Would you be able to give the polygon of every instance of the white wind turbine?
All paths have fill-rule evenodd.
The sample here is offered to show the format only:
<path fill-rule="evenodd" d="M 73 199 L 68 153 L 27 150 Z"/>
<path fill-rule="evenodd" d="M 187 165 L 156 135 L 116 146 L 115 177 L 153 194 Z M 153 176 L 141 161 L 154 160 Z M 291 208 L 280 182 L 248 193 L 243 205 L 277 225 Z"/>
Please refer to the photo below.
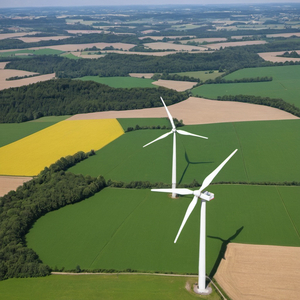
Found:
<path fill-rule="evenodd" d="M 206 139 L 209 139 L 206 137 L 190 133 L 186 131 L 182 130 L 177 130 L 173 121 L 173 119 L 169 111 L 162 98 L 161 96 L 160 98 L 167 112 L 169 120 L 170 120 L 172 126 L 172 130 L 170 132 L 166 133 L 152 141 L 142 147 L 145 147 L 155 142 L 168 136 L 173 133 L 173 149 L 172 168 L 172 189 L 176 189 L 176 132 L 182 135 L 186 135 L 198 137 Z M 172 198 L 176 198 L 176 193 L 172 193 Z"/>
<path fill-rule="evenodd" d="M 186 222 L 197 203 L 199 197 L 201 200 L 201 207 L 200 230 L 200 234 L 199 257 L 199 264 L 198 285 L 195 291 L 202 294 L 208 294 L 210 291 L 206 287 L 206 257 L 205 253 L 206 249 L 206 202 L 211 200 L 214 198 L 214 194 L 207 191 L 202 192 L 212 181 L 219 172 L 234 154 L 236 153 L 237 149 L 236 149 L 211 173 L 205 178 L 199 190 L 194 191 L 187 189 L 183 188 L 171 189 L 151 189 L 151 191 L 159 192 L 176 193 L 182 195 L 194 195 L 193 199 L 188 207 L 185 215 L 174 242 L 176 242 Z"/>

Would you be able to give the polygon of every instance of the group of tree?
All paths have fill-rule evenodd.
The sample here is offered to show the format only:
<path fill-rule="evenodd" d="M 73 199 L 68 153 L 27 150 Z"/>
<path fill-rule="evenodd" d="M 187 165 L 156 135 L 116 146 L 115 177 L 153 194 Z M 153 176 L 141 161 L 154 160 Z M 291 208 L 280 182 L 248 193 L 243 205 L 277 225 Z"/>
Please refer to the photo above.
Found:
<path fill-rule="evenodd" d="M 137 124 L 135 127 L 130 126 L 130 127 L 127 128 L 126 132 L 136 131 L 137 130 L 154 129 L 172 129 L 171 126 L 164 126 L 166 125 L 160 126 L 161 125 L 154 126 L 156 125 L 148 126 L 141 126 Z M 173 121 L 176 128 L 184 126 L 183 120 L 178 120 L 177 118 L 173 118 Z"/>
<path fill-rule="evenodd" d="M 36 47 L 44 47 L 56 45 L 75 44 L 100 43 L 98 42 L 109 43 L 122 43 L 137 44 L 141 44 L 141 42 L 136 36 L 130 35 L 121 35 L 98 33 L 87 34 L 83 35 L 70 37 L 57 40 L 45 40 L 34 42 L 27 43 L 17 39 L 6 39 L 0 40 L 0 50 L 11 49 L 22 49 Z M 154 41 L 150 39 L 146 41 Z"/>
<path fill-rule="evenodd" d="M 126 76 L 130 73 L 174 73 L 192 71 L 203 71 L 224 69 L 230 72 L 243 68 L 250 67 L 259 67 L 273 64 L 269 62 L 266 62 L 257 54 L 242 47 L 233 47 L 210 53 L 193 53 L 181 52 L 164 56 L 132 55 L 111 53 L 101 58 L 95 59 L 85 59 L 73 60 L 57 56 L 39 56 L 22 59 L 17 59 L 7 64 L 5 68 L 23 70 L 45 74 L 55 72 L 57 77 L 62 78 L 78 78 L 84 76 L 99 76 L 103 77 L 118 76 Z"/>
<path fill-rule="evenodd" d="M 156 80 L 162 79 L 165 80 L 185 81 L 194 82 L 200 82 L 200 79 L 198 78 L 192 77 L 185 75 L 183 76 L 178 74 L 174 74 L 164 73 L 160 74 L 156 73 L 151 78 L 151 79 Z"/>
<path fill-rule="evenodd" d="M 168 105 L 180 102 L 188 98 L 188 94 L 184 92 L 179 92 L 161 87 L 145 88 L 115 88 L 91 81 L 86 81 L 66 79 L 56 79 L 48 81 L 41 82 L 27 86 L 8 89 L 0 91 L 0 123 L 6 123 L 23 122 L 45 116 L 72 115 L 80 113 L 84 113 L 113 110 L 124 110 L 157 107 L 163 106 L 159 97 L 163 97 Z"/>
<path fill-rule="evenodd" d="M 282 57 L 295 58 L 300 58 L 300 55 L 295 51 L 290 51 L 292 52 L 287 51 L 285 52 L 281 55 L 277 55 L 278 57 Z"/>
<path fill-rule="evenodd" d="M 260 82 L 264 82 L 271 81 L 274 79 L 271 77 L 265 76 L 263 77 L 258 77 L 244 78 L 229 80 L 225 79 L 221 77 L 217 77 L 216 79 L 209 79 L 205 81 L 205 84 L 214 84 L 231 83 L 245 83 Z"/>
<path fill-rule="evenodd" d="M 37 177 L 25 183 L 15 191 L 11 191 L 0 199 L 0 280 L 15 277 L 32 277 L 45 276 L 50 274 L 50 268 L 42 263 L 37 254 L 26 246 L 25 236 L 36 220 L 50 211 L 56 210 L 66 205 L 78 202 L 97 193 L 106 186 L 105 179 L 101 176 L 94 178 L 89 176 L 77 175 L 63 171 L 68 167 L 93 154 L 93 150 L 91 153 L 86 154 L 82 152 L 61 159 L 49 167 L 44 169 Z"/>

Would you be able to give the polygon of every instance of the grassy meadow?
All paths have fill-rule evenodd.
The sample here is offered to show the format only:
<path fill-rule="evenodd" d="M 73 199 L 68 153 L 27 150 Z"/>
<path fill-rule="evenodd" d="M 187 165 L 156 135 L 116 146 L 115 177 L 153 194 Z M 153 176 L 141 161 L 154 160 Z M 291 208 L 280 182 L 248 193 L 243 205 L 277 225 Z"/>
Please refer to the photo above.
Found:
<path fill-rule="evenodd" d="M 188 196 L 173 199 L 164 193 L 156 193 L 149 190 L 123 189 L 107 188 L 90 198 L 74 205 L 70 205 L 41 217 L 26 236 L 27 245 L 36 251 L 43 262 L 53 267 L 75 269 L 78 265 L 83 269 L 96 269 L 100 268 L 122 270 L 130 269 L 148 272 L 197 273 L 199 238 L 200 203 L 199 201 L 175 245 L 173 242 L 192 197 Z M 297 196 L 300 192 L 300 187 L 253 186 L 241 185 L 212 185 L 207 189 L 215 194 L 215 198 L 207 204 L 207 273 L 213 275 L 229 242 L 273 245 L 300 246 L 300 225 L 299 221 L 300 205 Z"/>
<path fill-rule="evenodd" d="M 192 90 L 192 94 L 211 99 L 217 99 L 218 96 L 229 95 L 237 95 L 241 94 L 246 95 L 250 95 L 274 98 L 281 98 L 285 101 L 294 105 L 300 107 L 299 93 L 300 89 L 299 85 L 300 75 L 300 65 L 295 65 L 293 66 L 263 67 L 259 68 L 250 68 L 239 70 L 224 77 L 224 79 L 231 80 L 244 78 L 261 77 L 267 76 L 269 77 L 273 77 L 273 81 L 265 82 L 241 83 L 215 84 L 208 84 L 197 87 Z"/>
<path fill-rule="evenodd" d="M 300 129 L 300 120 L 285 120 L 283 121 L 270 121 L 191 125 L 183 127 L 187 131 L 208 137 L 208 140 L 187 136 L 177 135 L 177 183 L 191 183 L 194 179 L 201 183 L 203 179 L 219 165 L 234 149 L 239 149 L 230 162 L 215 179 L 216 182 L 224 181 L 247 182 L 271 182 L 300 181 L 300 163 L 298 157 L 300 150 L 300 141 L 298 137 Z M 127 133 L 99 150 L 96 155 L 71 168 L 70 171 L 95 176 L 102 175 L 107 179 L 127 182 L 140 180 L 145 181 L 171 183 L 172 147 L 172 134 L 164 139 L 143 148 L 144 145 L 168 131 L 169 130 L 148 130 L 140 130 Z"/>
<path fill-rule="evenodd" d="M 92 149 L 97 150 L 109 143 L 124 133 L 122 128 L 116 119 L 105 119 L 101 120 L 94 120 L 62 121 L 7 145 L 0 148 L 0 175 L 7 175 L 33 176 L 38 174 L 42 170 L 63 156 L 71 155 L 79 151 L 89 152 Z M 30 123 L 36 126 L 35 124 L 46 124 L 44 123 Z"/>
<path fill-rule="evenodd" d="M 53 275 L 43 278 L 15 278 L 0 282 L 1 296 L 7 300 L 16 300 L 27 299 L 36 300 L 43 299 L 47 300 L 58 299 L 70 299 L 74 300 L 88 299 L 90 300 L 97 299 L 116 300 L 114 299 L 133 300 L 171 300 L 178 299 L 182 300 L 199 299 L 199 296 L 185 289 L 187 281 L 191 286 L 196 280 L 196 278 L 173 277 L 146 275 L 132 275 L 116 274 L 114 275 L 91 275 L 75 276 Z M 214 292 L 210 295 L 209 299 L 216 300 L 222 299 Z"/>
<path fill-rule="evenodd" d="M 107 85 L 111 87 L 118 88 L 135 88 L 133 87 L 142 88 L 155 88 L 157 87 L 151 83 L 155 80 L 143 78 L 129 77 L 109 77 L 89 76 L 85 76 L 78 79 L 85 81 L 95 81 L 95 82 Z"/>

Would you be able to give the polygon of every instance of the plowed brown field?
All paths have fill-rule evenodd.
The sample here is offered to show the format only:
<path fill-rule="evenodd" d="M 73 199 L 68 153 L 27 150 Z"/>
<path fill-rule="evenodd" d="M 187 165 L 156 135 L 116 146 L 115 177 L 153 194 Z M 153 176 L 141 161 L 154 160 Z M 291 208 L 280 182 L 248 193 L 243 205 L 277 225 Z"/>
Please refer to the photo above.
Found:
<path fill-rule="evenodd" d="M 32 179 L 32 177 L 25 177 L 7 176 L 0 176 L 0 197 L 12 190 L 15 190 L 25 182 L 26 182 Z"/>
<path fill-rule="evenodd" d="M 228 245 L 224 258 L 221 262 L 217 272 L 215 278 L 231 299 L 236 300 L 268 300 L 266 299 L 279 300 L 285 299 L 294 300 L 298 300 L 300 295 L 300 247 L 291 247 L 275 246 L 238 244 L 232 243 Z"/>
<path fill-rule="evenodd" d="M 297 117 L 284 111 L 266 106 L 244 103 L 225 101 L 208 100 L 203 98 L 190 97 L 190 98 L 186 100 L 168 107 L 173 117 L 183 121 L 185 125 L 231 122 L 247 121 L 270 120 L 297 119 Z M 166 117 L 166 110 L 162 107 L 157 108 L 151 108 L 122 111 L 108 111 L 74 115 L 68 120 L 117 118 L 161 118 Z"/>

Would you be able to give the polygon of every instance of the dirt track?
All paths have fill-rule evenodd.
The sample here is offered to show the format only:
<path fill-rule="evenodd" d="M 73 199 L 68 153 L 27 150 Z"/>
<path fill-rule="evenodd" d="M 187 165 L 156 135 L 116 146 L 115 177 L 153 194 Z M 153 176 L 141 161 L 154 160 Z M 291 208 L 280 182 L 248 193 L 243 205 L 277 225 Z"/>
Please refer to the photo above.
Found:
<path fill-rule="evenodd" d="M 204 124 L 230 122 L 249 121 L 268 120 L 297 119 L 297 117 L 281 110 L 265 106 L 237 102 L 209 100 L 201 98 L 191 97 L 189 99 L 174 105 L 168 107 L 173 117 L 183 121 L 185 125 L 200 124 Z M 166 110 L 162 107 L 157 108 L 152 108 L 122 111 L 109 111 L 84 114 L 79 114 L 72 117 L 68 120 L 117 118 L 161 118 L 166 117 Z"/>
<path fill-rule="evenodd" d="M 218 282 L 232 300 L 268 300 L 266 299 L 279 300 L 285 299 L 292 300 L 298 300 L 300 293 L 300 247 L 291 247 L 275 246 L 238 244 L 232 243 L 228 245 L 224 260 L 222 260 L 215 277 Z"/>

